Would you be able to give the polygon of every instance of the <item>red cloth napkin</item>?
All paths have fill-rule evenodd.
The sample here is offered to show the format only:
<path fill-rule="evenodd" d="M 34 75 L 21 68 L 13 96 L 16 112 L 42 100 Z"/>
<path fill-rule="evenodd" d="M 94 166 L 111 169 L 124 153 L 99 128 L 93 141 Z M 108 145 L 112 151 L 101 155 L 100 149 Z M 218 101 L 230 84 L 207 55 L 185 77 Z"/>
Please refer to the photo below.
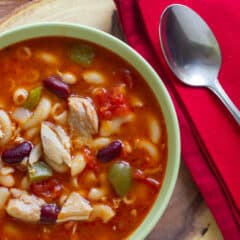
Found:
<path fill-rule="evenodd" d="M 184 4 L 192 8 L 205 19 L 212 29 L 219 42 L 222 53 L 222 65 L 219 77 L 220 82 L 234 103 L 240 108 L 240 47 L 239 43 L 240 35 L 240 2 L 232 0 L 181 0 L 177 1 L 171 0 L 115 0 L 119 13 L 125 35 L 129 44 L 139 52 L 142 56 L 146 58 L 159 74 L 171 94 L 178 116 L 180 124 L 182 145 L 182 157 L 191 173 L 194 180 L 202 194 L 207 204 L 211 210 L 226 240 L 240 240 L 240 128 L 219 100 L 208 90 L 204 88 L 193 88 L 183 84 L 174 76 L 168 67 L 163 57 L 160 47 L 158 32 L 158 27 L 161 13 L 170 4 L 177 3 Z"/>

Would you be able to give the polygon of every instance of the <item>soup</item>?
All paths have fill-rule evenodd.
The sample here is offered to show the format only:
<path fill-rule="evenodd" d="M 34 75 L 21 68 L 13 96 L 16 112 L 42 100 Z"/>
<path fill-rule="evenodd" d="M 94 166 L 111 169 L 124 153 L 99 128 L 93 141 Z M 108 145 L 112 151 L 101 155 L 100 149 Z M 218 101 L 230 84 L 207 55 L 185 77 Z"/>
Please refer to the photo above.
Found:
<path fill-rule="evenodd" d="M 166 167 L 167 151 L 167 141 L 166 128 L 161 110 L 152 92 L 140 75 L 128 63 L 109 51 L 91 43 L 69 38 L 53 37 L 33 39 L 0 50 L 0 72 L 1 80 L 0 111 L 0 231 L 1 239 L 27 239 L 72 239 L 96 240 L 107 239 L 127 239 L 140 224 L 151 208 L 161 188 Z"/>

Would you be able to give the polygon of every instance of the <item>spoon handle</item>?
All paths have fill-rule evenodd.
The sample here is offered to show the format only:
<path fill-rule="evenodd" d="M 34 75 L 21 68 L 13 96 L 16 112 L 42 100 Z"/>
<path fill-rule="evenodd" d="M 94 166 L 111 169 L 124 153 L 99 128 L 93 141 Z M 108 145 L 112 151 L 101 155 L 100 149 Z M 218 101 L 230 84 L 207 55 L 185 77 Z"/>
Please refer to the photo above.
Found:
<path fill-rule="evenodd" d="M 229 97 L 225 91 L 222 87 L 218 80 L 215 80 L 208 88 L 214 92 L 219 98 L 226 107 L 229 110 L 233 117 L 240 126 L 240 111 L 238 109 Z"/>

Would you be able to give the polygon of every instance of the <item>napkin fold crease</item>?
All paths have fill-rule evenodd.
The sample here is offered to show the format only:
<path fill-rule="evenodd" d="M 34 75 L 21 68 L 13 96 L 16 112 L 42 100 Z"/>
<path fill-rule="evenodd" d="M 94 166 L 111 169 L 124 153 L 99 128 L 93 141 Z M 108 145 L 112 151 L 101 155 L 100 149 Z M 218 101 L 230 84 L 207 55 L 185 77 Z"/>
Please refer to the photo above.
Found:
<path fill-rule="evenodd" d="M 189 87 L 181 83 L 172 73 L 168 67 L 163 57 L 158 36 L 158 26 L 161 14 L 165 7 L 170 4 L 177 3 L 184 4 L 192 8 L 202 16 L 210 25 L 219 41 L 222 52 L 223 58 L 222 68 L 219 75 L 219 79 L 223 86 L 237 106 L 240 108 L 240 80 L 236 80 L 240 77 L 240 72 L 237 67 L 240 63 L 240 47 L 238 43 L 240 36 L 240 20 L 239 16 L 240 4 L 232 0 L 198 0 L 197 2 L 192 0 L 181 0 L 177 2 L 172 0 L 115 0 L 123 30 L 128 43 L 146 59 L 158 73 L 168 90 L 172 98 L 178 117 L 181 131 L 182 153 L 182 157 L 200 191 L 216 220 L 226 240 L 240 240 L 240 129 L 229 114 L 224 107 L 212 93 L 205 89 L 200 89 Z"/>

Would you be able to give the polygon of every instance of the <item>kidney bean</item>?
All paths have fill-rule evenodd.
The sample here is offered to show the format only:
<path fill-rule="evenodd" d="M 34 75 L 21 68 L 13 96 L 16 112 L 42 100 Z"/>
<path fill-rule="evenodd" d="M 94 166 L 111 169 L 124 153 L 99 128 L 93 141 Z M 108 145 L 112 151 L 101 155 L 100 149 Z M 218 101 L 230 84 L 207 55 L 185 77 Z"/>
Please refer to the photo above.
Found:
<path fill-rule="evenodd" d="M 70 94 L 70 90 L 68 85 L 62 81 L 60 76 L 56 76 L 52 75 L 54 76 L 50 76 L 43 81 L 45 88 L 46 88 L 57 96 L 64 99 L 68 98 L 69 94 Z"/>
<path fill-rule="evenodd" d="M 9 164 L 13 164 L 21 162 L 25 157 L 29 156 L 30 153 L 32 149 L 32 145 L 31 143 L 26 141 L 12 148 L 6 149 L 2 154 L 2 160 L 7 163 Z"/>
<path fill-rule="evenodd" d="M 121 152 L 122 148 L 122 142 L 119 140 L 117 140 L 111 143 L 106 147 L 98 151 L 97 156 L 98 159 L 103 162 L 107 162 L 119 156 Z"/>
<path fill-rule="evenodd" d="M 44 204 L 41 208 L 41 212 L 40 219 L 41 223 L 46 224 L 52 224 L 56 223 L 57 218 L 60 211 L 60 207 L 58 206 L 54 203 L 50 204 Z"/>

